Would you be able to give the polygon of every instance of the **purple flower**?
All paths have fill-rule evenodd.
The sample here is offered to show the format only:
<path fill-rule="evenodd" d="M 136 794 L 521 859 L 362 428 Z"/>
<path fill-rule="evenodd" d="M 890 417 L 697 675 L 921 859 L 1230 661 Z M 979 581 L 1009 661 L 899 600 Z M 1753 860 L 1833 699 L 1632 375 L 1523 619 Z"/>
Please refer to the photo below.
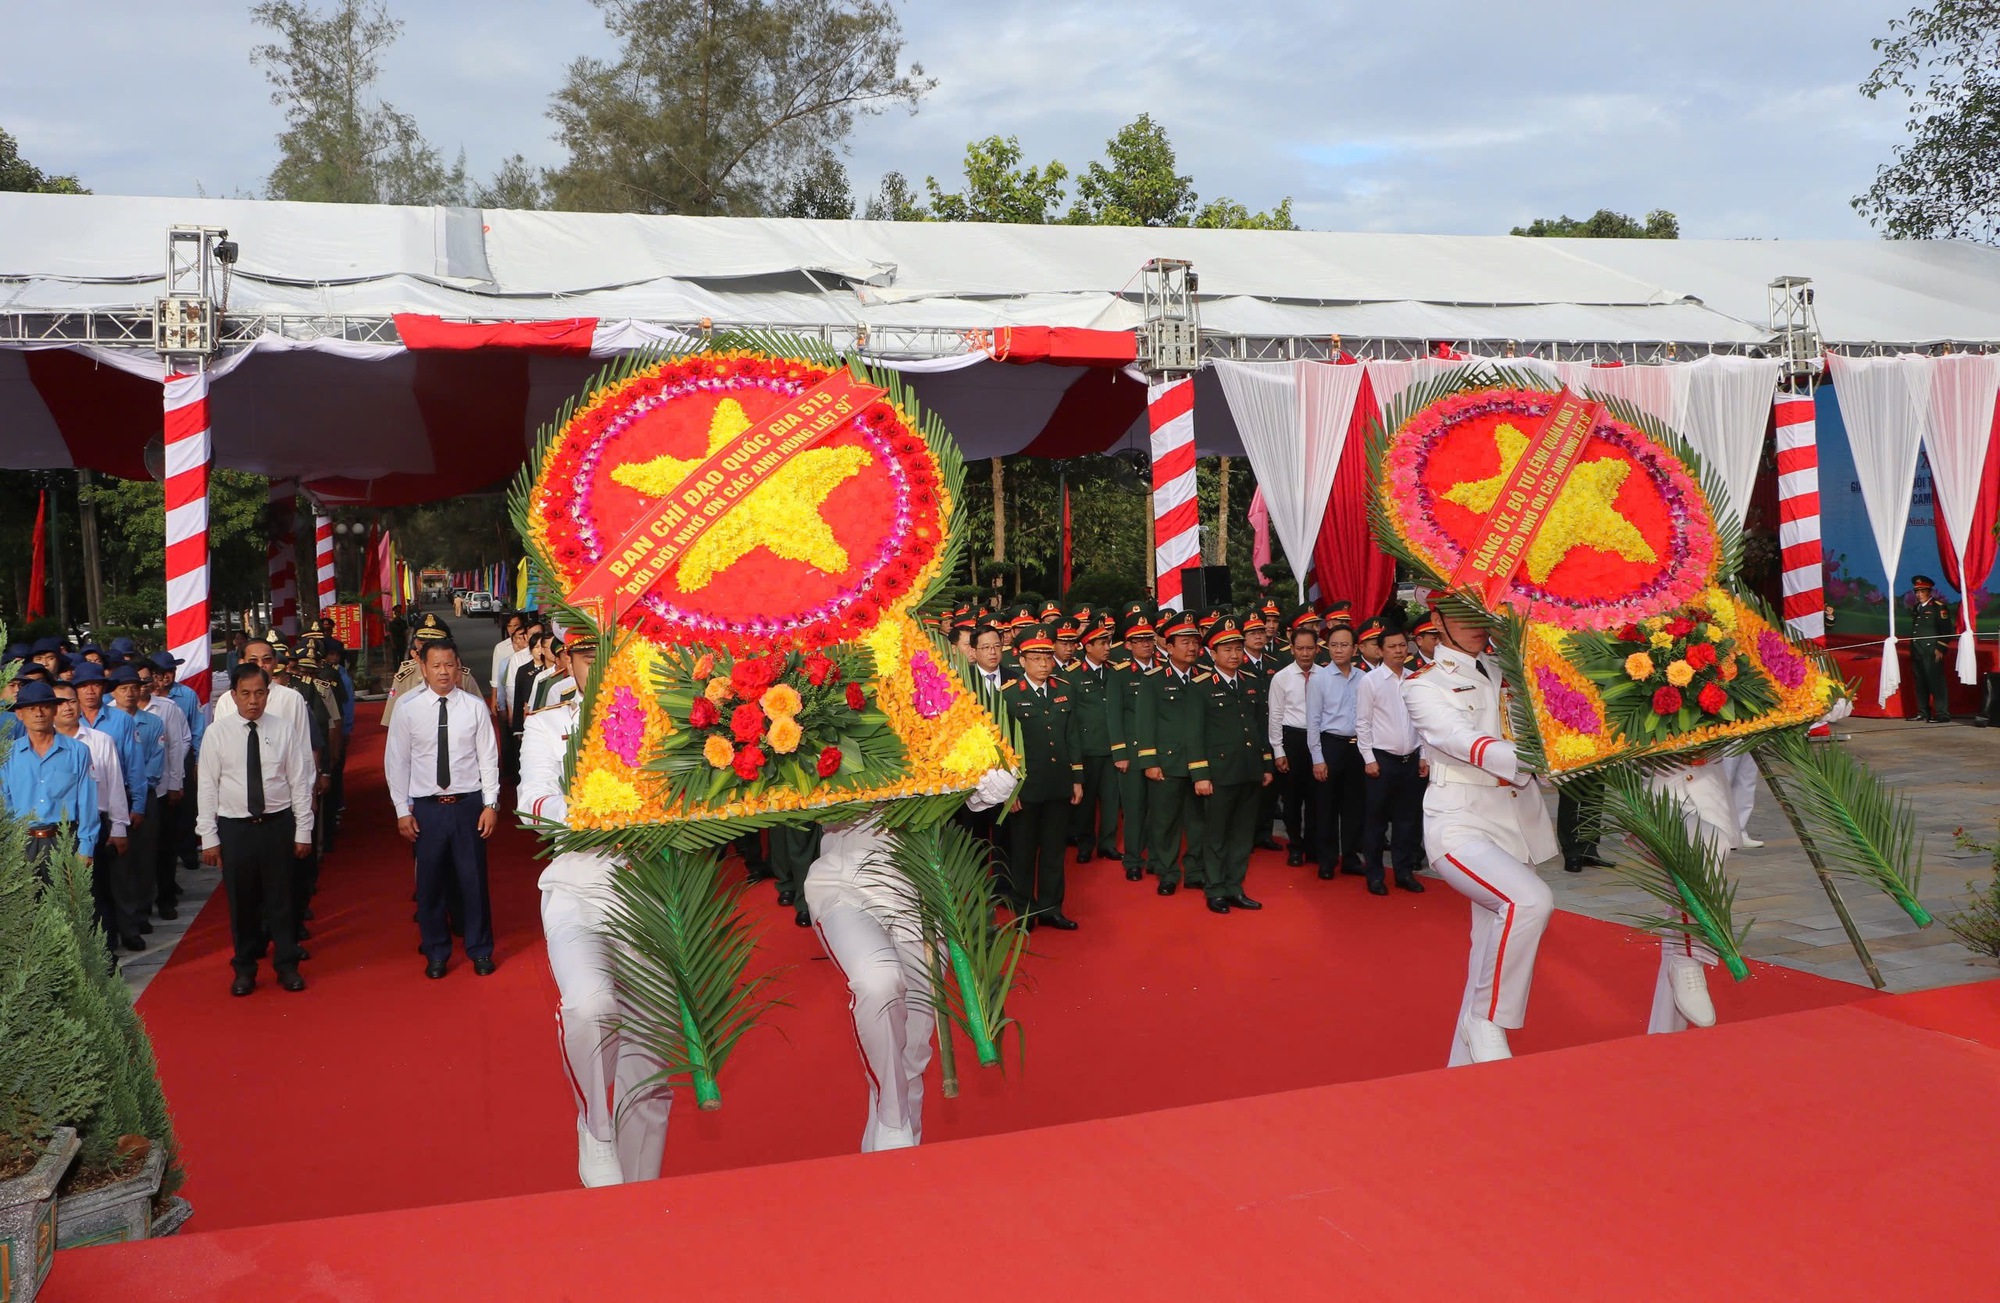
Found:
<path fill-rule="evenodd" d="M 1596 711 L 1585 696 L 1568 685 L 1550 668 L 1544 665 L 1536 667 L 1537 684 L 1541 692 L 1547 713 L 1558 722 L 1578 733 L 1595 736 L 1602 732 L 1602 724 Z"/>
<path fill-rule="evenodd" d="M 933 719 L 943 714 L 951 705 L 953 698 L 951 678 L 938 666 L 928 651 L 920 650 L 912 657 L 911 667 L 913 680 L 912 705 L 922 718 Z"/>
<path fill-rule="evenodd" d="M 1807 671 L 1806 663 L 1781 636 L 1769 629 L 1759 633 L 1757 640 L 1758 657 L 1764 668 L 1787 690 L 1795 690 L 1805 680 Z"/>
<path fill-rule="evenodd" d="M 628 687 L 619 687 L 616 692 L 611 708 L 605 714 L 601 726 L 606 747 L 629 767 L 638 767 L 644 737 L 645 719 L 644 710 L 635 694 Z"/>

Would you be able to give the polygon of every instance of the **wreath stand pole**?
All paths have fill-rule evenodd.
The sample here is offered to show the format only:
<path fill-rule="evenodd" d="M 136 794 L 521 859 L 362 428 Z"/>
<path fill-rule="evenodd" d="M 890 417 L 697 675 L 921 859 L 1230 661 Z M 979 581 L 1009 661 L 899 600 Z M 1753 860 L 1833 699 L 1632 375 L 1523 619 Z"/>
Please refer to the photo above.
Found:
<path fill-rule="evenodd" d="M 944 976 L 938 960 L 936 943 L 926 946 L 931 979 L 933 1000 L 938 1005 L 937 1030 L 943 1096 L 953 1100 L 959 1096 L 959 1081 L 955 1058 L 955 1048 L 951 1021 L 943 1007 L 944 993 Z"/>
<path fill-rule="evenodd" d="M 954 973 L 967 1016 L 967 1021 L 979 1064 L 983 1067 L 994 1067 L 999 1061 L 999 1052 L 987 1029 L 983 1004 L 970 961 L 958 943 L 952 941 L 949 945 Z"/>
<path fill-rule="evenodd" d="M 1857 928 L 1833 879 L 1826 867 L 1809 832 L 1806 828 L 1777 776 L 1760 752 L 1751 752 L 1761 774 L 1791 826 L 1833 907 L 1853 948 L 1873 986 L 1878 990 L 1886 989 L 1887 984 Z"/>

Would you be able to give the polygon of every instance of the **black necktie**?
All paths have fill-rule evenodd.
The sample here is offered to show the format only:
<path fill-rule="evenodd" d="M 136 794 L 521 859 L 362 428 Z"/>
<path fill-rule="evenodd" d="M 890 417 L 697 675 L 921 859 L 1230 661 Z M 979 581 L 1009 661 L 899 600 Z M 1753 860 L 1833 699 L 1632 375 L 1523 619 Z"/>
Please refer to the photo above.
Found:
<path fill-rule="evenodd" d="M 451 772 L 448 725 L 448 698 L 441 697 L 438 706 L 435 773 L 435 783 L 440 794 L 450 793 L 451 785 Z"/>
<path fill-rule="evenodd" d="M 1486 665 L 1482 660 L 1475 658 L 1474 663 L 1477 670 L 1483 677 L 1491 679 L 1491 676 Z"/>
<path fill-rule="evenodd" d="M 265 813 L 265 793 L 261 765 L 261 745 L 257 724 L 249 721 L 245 747 L 246 781 L 246 798 L 248 814 L 252 817 L 260 816 Z"/>

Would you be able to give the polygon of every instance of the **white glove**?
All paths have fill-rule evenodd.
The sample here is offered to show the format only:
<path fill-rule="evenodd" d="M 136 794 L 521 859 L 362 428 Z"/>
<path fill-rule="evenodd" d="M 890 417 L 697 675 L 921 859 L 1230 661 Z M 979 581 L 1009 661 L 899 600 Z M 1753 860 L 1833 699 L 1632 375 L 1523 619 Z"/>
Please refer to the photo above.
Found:
<path fill-rule="evenodd" d="M 1835 701 L 1830 710 L 1816 723 L 1830 726 L 1843 720 L 1851 715 L 1853 708 L 1853 701 L 1844 697 Z"/>
<path fill-rule="evenodd" d="M 1014 772 L 992 768 L 982 775 L 967 803 L 967 808 L 976 812 L 1003 805 L 1011 798 L 1019 783 L 1019 777 Z"/>

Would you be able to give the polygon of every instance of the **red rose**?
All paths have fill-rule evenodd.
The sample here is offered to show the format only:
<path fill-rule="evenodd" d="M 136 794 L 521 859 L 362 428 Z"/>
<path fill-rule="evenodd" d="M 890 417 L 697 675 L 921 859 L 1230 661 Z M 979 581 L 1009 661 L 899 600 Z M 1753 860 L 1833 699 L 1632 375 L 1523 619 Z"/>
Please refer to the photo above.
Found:
<path fill-rule="evenodd" d="M 741 699 L 753 701 L 760 697 L 776 680 L 782 669 L 782 659 L 773 656 L 737 660 L 731 668 L 730 681 L 732 692 Z"/>
<path fill-rule="evenodd" d="M 1716 660 L 1716 648 L 1710 643 L 1694 643 L 1688 649 L 1685 659 L 1692 668 L 1698 671 L 1712 666 Z"/>
<path fill-rule="evenodd" d="M 805 658 L 804 667 L 809 684 L 816 687 L 823 685 L 835 668 L 832 661 L 823 654 L 815 653 Z"/>
<path fill-rule="evenodd" d="M 1665 631 L 1670 635 L 1676 638 L 1682 637 L 1691 632 L 1694 626 L 1688 619 L 1676 617 L 1665 626 Z"/>
<path fill-rule="evenodd" d="M 1727 702 L 1727 696 L 1717 683 L 1709 683 L 1702 688 L 1697 698 L 1700 708 L 1706 713 L 1712 715 L 1719 713 Z"/>
<path fill-rule="evenodd" d="M 1620 629 L 1618 636 L 1621 641 L 1630 642 L 1643 641 L 1643 635 L 1636 623 L 1628 623 Z"/>
<path fill-rule="evenodd" d="M 732 762 L 732 768 L 739 778 L 747 782 L 752 781 L 757 777 L 766 758 L 761 749 L 753 745 L 745 745 L 738 750 Z"/>
<path fill-rule="evenodd" d="M 865 707 L 865 697 L 860 685 L 855 683 L 849 683 L 846 688 L 845 699 L 850 710 L 860 712 Z"/>
<path fill-rule="evenodd" d="M 828 745 L 819 754 L 816 764 L 817 775 L 823 778 L 831 776 L 839 770 L 843 758 L 838 747 Z"/>
<path fill-rule="evenodd" d="M 756 703 L 750 702 L 737 707 L 732 713 L 730 721 L 731 731 L 735 740 L 740 743 L 752 743 L 762 735 L 764 724 L 764 712 Z"/>
<path fill-rule="evenodd" d="M 698 729 L 710 727 L 718 723 L 720 719 L 720 713 L 715 704 L 705 696 L 698 696 L 690 709 L 689 722 L 692 727 Z"/>
<path fill-rule="evenodd" d="M 1664 716 L 1677 713 L 1683 705 L 1683 699 L 1679 690 L 1671 685 L 1661 687 L 1654 693 L 1651 704 L 1653 712 L 1657 715 Z"/>

